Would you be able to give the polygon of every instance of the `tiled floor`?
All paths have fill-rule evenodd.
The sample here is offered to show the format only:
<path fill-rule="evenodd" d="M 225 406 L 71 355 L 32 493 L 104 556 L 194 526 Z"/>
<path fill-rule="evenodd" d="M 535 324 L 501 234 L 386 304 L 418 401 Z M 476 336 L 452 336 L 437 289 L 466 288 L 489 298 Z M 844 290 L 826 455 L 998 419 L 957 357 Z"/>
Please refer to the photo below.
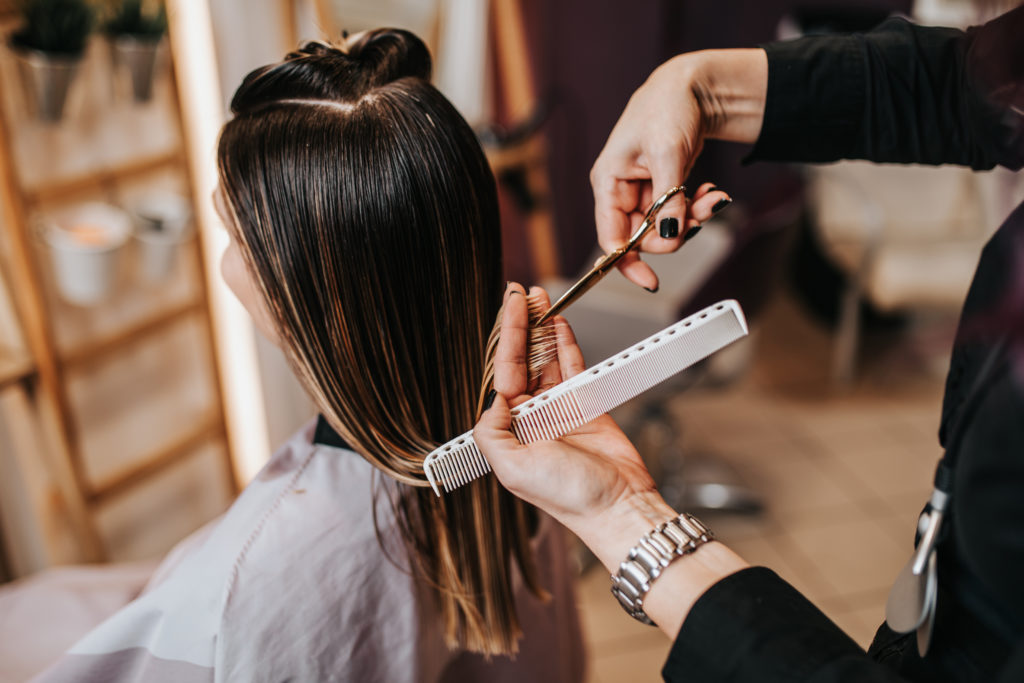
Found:
<path fill-rule="evenodd" d="M 955 319 L 943 318 L 913 327 L 899 339 L 867 345 L 855 386 L 843 392 L 828 381 L 831 336 L 806 318 L 795 304 L 783 297 L 763 317 L 752 368 L 743 380 L 724 388 L 696 388 L 672 399 L 669 410 L 682 432 L 683 461 L 714 454 L 763 497 L 766 511 L 758 517 L 704 515 L 719 537 L 753 564 L 768 565 L 808 596 L 861 645 L 867 645 L 881 620 L 888 588 L 911 552 L 915 520 L 928 495 L 934 466 L 941 453 L 936 439 L 944 366 L 942 350 L 950 344 Z M 578 594 L 591 660 L 590 681 L 605 683 L 656 681 L 670 644 L 660 631 L 639 625 L 624 614 L 608 592 L 608 576 L 596 565 L 583 575 Z"/>

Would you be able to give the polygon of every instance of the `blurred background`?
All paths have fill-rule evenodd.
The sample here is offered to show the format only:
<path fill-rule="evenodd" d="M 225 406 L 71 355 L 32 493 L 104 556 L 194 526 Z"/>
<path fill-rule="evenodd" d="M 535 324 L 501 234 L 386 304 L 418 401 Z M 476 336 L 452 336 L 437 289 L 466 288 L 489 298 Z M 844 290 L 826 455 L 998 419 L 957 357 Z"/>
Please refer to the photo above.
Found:
<path fill-rule="evenodd" d="M 411 29 L 434 51 L 436 83 L 477 130 L 500 183 L 507 278 L 561 290 L 584 271 L 597 254 L 588 171 L 632 92 L 658 64 L 681 51 L 744 46 L 803 34 L 866 30 L 895 12 L 924 23 L 965 27 L 996 15 L 1016 2 L 957 0 L 719 0 L 713 3 L 673 0 L 169 0 L 165 3 L 135 0 L 0 1 L 0 472 L 0 581 L 10 581 L 59 564 L 153 562 L 191 531 L 222 513 L 275 447 L 316 413 L 276 349 L 259 337 L 221 284 L 217 264 L 227 238 L 212 212 L 213 147 L 231 95 L 247 71 L 280 58 L 300 41 L 388 25 Z M 957 315 L 983 243 L 1024 194 L 1021 179 L 1008 172 L 843 163 L 821 166 L 743 165 L 744 146 L 710 142 L 693 172 L 690 185 L 713 180 L 735 201 L 680 253 L 649 258 L 663 283 L 654 295 L 611 275 L 567 313 L 592 363 L 719 299 L 738 298 L 752 325 L 751 337 L 624 407 L 616 417 L 635 440 L 671 503 L 702 515 L 748 561 L 769 565 L 809 596 L 864 646 L 881 620 L 887 590 L 911 550 L 916 517 L 930 490 L 943 383 Z M 608 596 L 608 576 L 581 551 L 579 596 L 595 681 L 655 680 L 670 643 L 657 631 L 636 624 Z"/>

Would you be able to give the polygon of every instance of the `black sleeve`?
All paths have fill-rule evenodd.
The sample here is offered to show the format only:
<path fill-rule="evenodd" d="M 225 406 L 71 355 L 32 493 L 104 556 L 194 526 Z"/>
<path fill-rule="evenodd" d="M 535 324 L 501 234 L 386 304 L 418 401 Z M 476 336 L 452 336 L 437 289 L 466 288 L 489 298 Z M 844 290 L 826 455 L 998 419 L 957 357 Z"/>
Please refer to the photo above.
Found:
<path fill-rule="evenodd" d="M 801 594 L 769 569 L 756 567 L 738 572 L 717 583 L 700 598 L 689 613 L 674 643 L 662 672 L 664 680 L 670 682 L 684 681 L 772 683 L 803 681 L 810 683 L 849 683 L 865 681 L 895 683 L 904 680 L 887 667 L 871 660 L 863 650 Z"/>
<path fill-rule="evenodd" d="M 1024 163 L 1024 6 L 966 33 L 953 29 L 923 27 L 892 17 L 870 33 L 811 37 L 765 45 L 769 66 L 766 106 L 761 134 L 748 160 L 823 162 L 854 158 L 885 162 L 965 165 L 980 170 L 1002 165 L 1017 171 Z"/>

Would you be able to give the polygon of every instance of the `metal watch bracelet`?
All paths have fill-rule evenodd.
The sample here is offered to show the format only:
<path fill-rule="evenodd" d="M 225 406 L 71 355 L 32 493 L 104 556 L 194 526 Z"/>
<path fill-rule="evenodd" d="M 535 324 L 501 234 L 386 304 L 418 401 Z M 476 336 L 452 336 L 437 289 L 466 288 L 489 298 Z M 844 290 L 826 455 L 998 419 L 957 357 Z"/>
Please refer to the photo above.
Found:
<path fill-rule="evenodd" d="M 677 558 L 690 553 L 714 538 L 713 533 L 695 517 L 686 512 L 676 518 L 659 525 L 641 538 L 637 545 L 630 550 L 626 560 L 620 564 L 618 572 L 611 576 L 611 592 L 630 616 L 647 625 L 655 625 L 643 610 L 643 601 L 652 584 L 669 564 Z"/>

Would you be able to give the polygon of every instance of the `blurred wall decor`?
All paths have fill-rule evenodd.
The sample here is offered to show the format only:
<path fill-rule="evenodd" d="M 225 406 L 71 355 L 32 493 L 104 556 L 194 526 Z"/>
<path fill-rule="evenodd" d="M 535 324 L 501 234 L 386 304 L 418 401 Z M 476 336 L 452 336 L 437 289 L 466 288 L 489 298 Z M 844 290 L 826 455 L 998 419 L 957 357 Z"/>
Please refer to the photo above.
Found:
<path fill-rule="evenodd" d="M 103 559 L 134 559 L 163 553 L 176 541 L 221 511 L 237 491 L 228 442 L 201 248 L 194 229 L 194 198 L 191 191 L 186 149 L 162 3 L 116 0 L 83 25 L 82 45 L 59 112 L 54 100 L 32 100 L 47 89 L 25 88 L 24 35 L 45 11 L 82 6 L 71 0 L 32 0 L 0 14 L 4 48 L 0 54 L 0 256 L 0 532 L 9 573 L 16 577 L 52 564 Z M 43 116 L 38 107 L 49 102 L 54 106 Z"/>

